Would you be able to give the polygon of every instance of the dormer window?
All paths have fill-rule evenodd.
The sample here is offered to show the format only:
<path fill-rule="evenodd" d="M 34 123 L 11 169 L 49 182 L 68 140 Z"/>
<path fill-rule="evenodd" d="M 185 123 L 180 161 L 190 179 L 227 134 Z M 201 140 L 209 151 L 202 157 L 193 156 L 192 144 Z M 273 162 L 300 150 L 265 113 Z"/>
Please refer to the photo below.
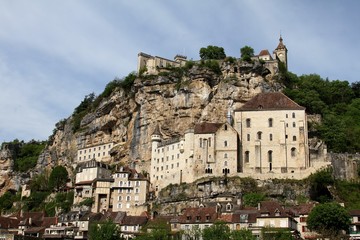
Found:
<path fill-rule="evenodd" d="M 196 220 L 198 223 L 201 219 L 201 217 L 200 216 L 196 216 Z"/>
<path fill-rule="evenodd" d="M 186 219 L 187 220 L 191 220 L 191 216 L 187 216 Z"/>
<path fill-rule="evenodd" d="M 229 202 L 226 206 L 226 210 L 229 211 L 233 210 L 232 209 L 232 204 L 230 203 Z"/>
<path fill-rule="evenodd" d="M 277 209 L 275 211 L 275 216 L 280 216 L 281 212 Z"/>

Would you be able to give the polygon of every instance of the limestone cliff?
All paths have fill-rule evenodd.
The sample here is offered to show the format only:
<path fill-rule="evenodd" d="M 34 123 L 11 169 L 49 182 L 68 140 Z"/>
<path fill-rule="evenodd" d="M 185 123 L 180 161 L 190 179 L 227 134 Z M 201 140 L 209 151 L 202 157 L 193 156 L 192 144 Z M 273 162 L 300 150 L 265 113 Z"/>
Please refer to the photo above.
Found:
<path fill-rule="evenodd" d="M 112 149 L 113 161 L 135 161 L 147 171 L 147 163 L 150 158 L 150 137 L 156 126 L 160 125 L 163 133 L 170 138 L 181 135 L 196 123 L 204 121 L 211 122 L 225 122 L 227 112 L 238 108 L 249 99 L 258 93 L 266 91 L 280 91 L 282 87 L 275 79 L 259 62 L 252 64 L 238 62 L 233 64 L 222 62 L 221 67 L 221 73 L 216 74 L 211 69 L 197 65 L 185 71 L 177 69 L 165 69 L 157 75 L 144 75 L 137 78 L 129 92 L 119 87 L 109 97 L 101 102 L 98 108 L 83 117 L 79 131 L 74 134 L 71 130 L 71 116 L 63 126 L 57 128 L 52 138 L 52 143 L 47 149 L 45 153 L 39 160 L 39 167 L 57 164 L 63 164 L 69 167 L 75 163 L 77 149 L 105 142 L 114 142 L 116 146 Z"/>

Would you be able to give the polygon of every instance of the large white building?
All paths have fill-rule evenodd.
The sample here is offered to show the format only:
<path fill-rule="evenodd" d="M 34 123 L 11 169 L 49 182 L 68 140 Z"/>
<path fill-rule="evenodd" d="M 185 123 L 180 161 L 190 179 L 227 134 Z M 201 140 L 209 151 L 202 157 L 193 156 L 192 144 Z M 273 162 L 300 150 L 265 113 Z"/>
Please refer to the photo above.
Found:
<path fill-rule="evenodd" d="M 262 93 L 257 95 L 246 103 L 240 109 L 236 110 L 234 115 L 235 127 L 239 135 L 241 144 L 240 153 L 240 172 L 251 174 L 256 173 L 264 174 L 268 173 L 272 176 L 289 173 L 296 174 L 309 167 L 308 136 L 307 121 L 305 109 L 280 92 L 275 92 L 271 93 Z"/>
<path fill-rule="evenodd" d="M 194 129 L 188 130 L 182 138 L 163 140 L 158 126 L 152 136 L 152 147 L 150 176 L 152 185 L 156 191 L 170 184 L 178 184 L 186 182 L 188 183 L 200 178 L 208 176 L 216 176 L 230 174 L 236 174 L 238 162 L 238 140 L 237 133 L 229 123 L 201 123 L 195 125 Z"/>
<path fill-rule="evenodd" d="M 310 164 L 309 155 L 307 119 L 305 109 L 280 92 L 260 93 L 246 103 L 239 109 L 234 111 L 233 121 L 233 126 L 229 123 L 200 123 L 195 125 L 194 129 L 189 129 L 181 138 L 163 139 L 160 128 L 156 128 L 152 136 L 152 142 L 150 176 L 152 186 L 155 192 L 170 184 L 188 183 L 204 177 L 226 176 L 252 177 L 260 179 L 279 178 L 292 178 L 299 179 L 304 178 L 327 164 L 326 162 L 314 165 Z"/>

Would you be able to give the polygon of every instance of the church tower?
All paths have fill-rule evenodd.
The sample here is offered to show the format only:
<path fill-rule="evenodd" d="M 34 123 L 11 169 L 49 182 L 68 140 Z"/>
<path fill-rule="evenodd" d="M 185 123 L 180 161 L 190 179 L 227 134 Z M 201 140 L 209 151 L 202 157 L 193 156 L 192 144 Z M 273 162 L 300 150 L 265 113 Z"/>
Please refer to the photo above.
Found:
<path fill-rule="evenodd" d="M 277 59 L 281 61 L 285 66 L 287 71 L 288 68 L 287 57 L 287 51 L 288 51 L 286 47 L 283 43 L 283 40 L 281 34 L 280 36 L 279 43 L 275 50 L 273 51 L 274 55 L 274 59 Z"/>

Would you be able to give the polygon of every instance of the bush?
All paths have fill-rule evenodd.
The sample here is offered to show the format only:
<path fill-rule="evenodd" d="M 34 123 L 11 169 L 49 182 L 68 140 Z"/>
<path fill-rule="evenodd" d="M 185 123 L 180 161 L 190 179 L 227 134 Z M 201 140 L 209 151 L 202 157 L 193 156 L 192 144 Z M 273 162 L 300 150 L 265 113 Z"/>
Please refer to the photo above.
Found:
<path fill-rule="evenodd" d="M 243 202 L 245 206 L 249 206 L 256 207 L 261 201 L 265 200 L 265 195 L 261 193 L 248 193 L 243 196 Z"/>
<path fill-rule="evenodd" d="M 201 60 L 200 67 L 204 67 L 209 69 L 213 71 L 213 72 L 217 74 L 221 74 L 221 69 L 219 65 L 219 62 L 215 60 L 208 60 L 204 61 L 202 61 Z"/>

